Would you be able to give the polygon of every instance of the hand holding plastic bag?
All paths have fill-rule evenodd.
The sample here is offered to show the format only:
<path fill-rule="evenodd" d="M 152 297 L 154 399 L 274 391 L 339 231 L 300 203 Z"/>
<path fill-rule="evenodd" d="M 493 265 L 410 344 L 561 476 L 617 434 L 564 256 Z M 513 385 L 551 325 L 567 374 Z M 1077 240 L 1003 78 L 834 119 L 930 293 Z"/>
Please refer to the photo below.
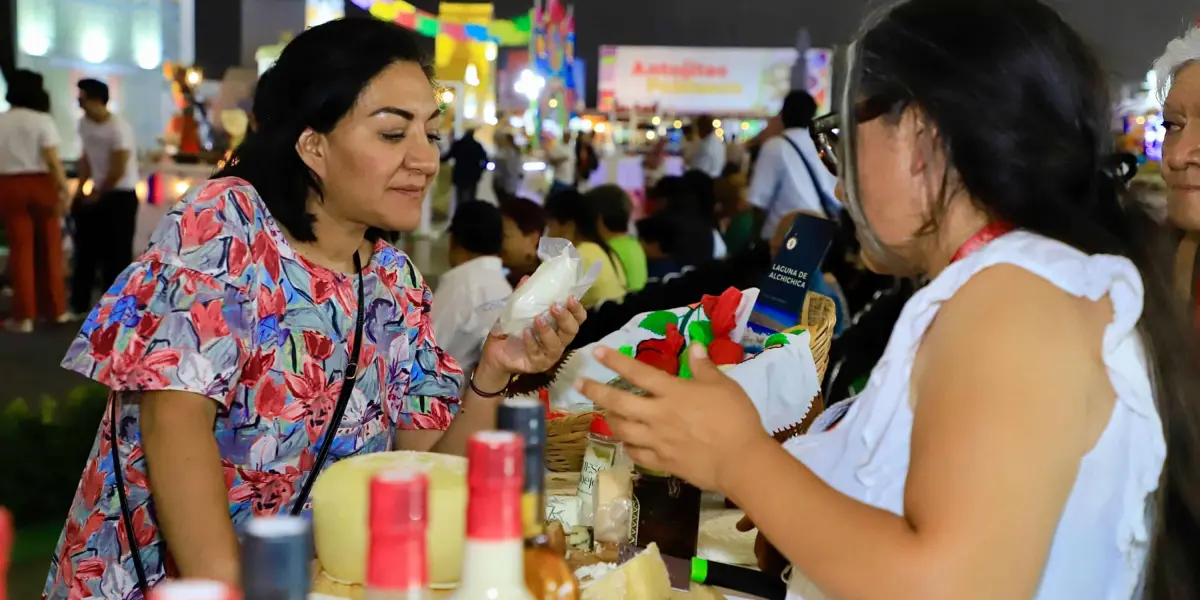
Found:
<path fill-rule="evenodd" d="M 588 291 L 599 275 L 601 264 L 597 261 L 590 265 L 584 265 L 579 253 L 570 242 L 564 239 L 543 237 L 539 244 L 538 255 L 542 262 L 538 269 L 513 292 L 500 311 L 497 328 L 500 335 L 517 336 L 532 326 L 536 318 L 549 312 L 553 305 L 563 306 L 571 296 L 579 300 Z"/>

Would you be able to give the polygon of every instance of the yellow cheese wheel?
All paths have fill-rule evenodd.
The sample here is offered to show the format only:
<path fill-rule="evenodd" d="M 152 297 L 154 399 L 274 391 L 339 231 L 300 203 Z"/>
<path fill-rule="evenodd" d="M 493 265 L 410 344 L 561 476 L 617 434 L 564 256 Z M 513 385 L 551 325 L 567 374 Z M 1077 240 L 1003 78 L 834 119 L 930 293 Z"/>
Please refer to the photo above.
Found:
<path fill-rule="evenodd" d="M 457 585 L 461 571 L 462 553 L 465 536 L 465 514 L 467 498 L 465 458 L 431 453 L 397 451 L 364 455 L 342 460 L 328 467 L 318 478 L 312 491 L 313 527 L 316 554 L 327 576 L 340 583 L 364 584 L 366 565 L 369 483 L 373 473 L 395 469 L 419 470 L 429 474 L 430 484 L 428 542 L 428 556 L 430 583 L 436 587 Z"/>

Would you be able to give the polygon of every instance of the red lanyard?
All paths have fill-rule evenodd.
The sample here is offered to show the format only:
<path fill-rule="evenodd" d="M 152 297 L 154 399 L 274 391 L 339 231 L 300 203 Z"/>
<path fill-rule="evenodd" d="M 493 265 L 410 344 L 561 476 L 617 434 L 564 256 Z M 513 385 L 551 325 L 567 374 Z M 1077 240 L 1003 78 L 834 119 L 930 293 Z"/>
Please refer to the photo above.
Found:
<path fill-rule="evenodd" d="M 965 258 L 988 244 L 998 238 L 1012 231 L 1014 228 L 1009 222 L 997 220 L 991 222 L 976 233 L 964 243 L 960 246 L 951 259 L 951 264 Z"/>

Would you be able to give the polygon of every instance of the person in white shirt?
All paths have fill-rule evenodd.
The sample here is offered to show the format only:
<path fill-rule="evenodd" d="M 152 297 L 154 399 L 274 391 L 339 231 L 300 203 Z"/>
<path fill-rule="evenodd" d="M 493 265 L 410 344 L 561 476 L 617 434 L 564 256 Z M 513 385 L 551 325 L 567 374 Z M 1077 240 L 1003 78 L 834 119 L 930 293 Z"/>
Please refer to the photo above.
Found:
<path fill-rule="evenodd" d="M 66 176 L 58 154 L 60 139 L 49 110 L 49 98 L 43 87 L 41 74 L 20 69 L 13 74 L 6 96 L 11 109 L 0 115 L 0 218 L 6 234 L 9 251 L 7 266 L 13 292 L 12 318 L 4 324 L 8 330 L 25 333 L 31 332 L 39 304 L 48 311 L 43 316 L 50 320 L 67 321 L 61 238 L 61 223 L 69 198 Z M 44 296 L 39 303 L 38 289 L 43 289 Z"/>
<path fill-rule="evenodd" d="M 699 140 L 695 148 L 689 168 L 704 172 L 711 178 L 715 180 L 722 175 L 726 162 L 726 147 L 723 139 L 717 135 L 713 118 L 708 115 L 701 115 L 695 125 Z"/>
<path fill-rule="evenodd" d="M 79 104 L 85 115 L 78 125 L 83 149 L 78 165 L 80 186 L 71 212 L 75 223 L 75 246 L 70 305 L 74 313 L 87 313 L 91 308 L 97 268 L 101 271 L 103 287 L 109 286 L 132 261 L 134 232 L 139 201 L 135 191 L 139 178 L 134 134 L 129 124 L 119 116 L 108 110 L 110 92 L 107 84 L 93 79 L 85 79 L 78 82 Z M 85 184 L 89 179 L 92 183 L 89 194 Z"/>
<path fill-rule="evenodd" d="M 548 195 L 553 195 L 563 190 L 575 188 L 577 182 L 576 155 L 570 131 L 566 131 L 562 135 L 561 139 L 554 142 L 547 152 L 547 159 L 553 169 L 553 181 Z"/>
<path fill-rule="evenodd" d="M 503 243 L 504 228 L 502 213 L 498 207 L 483 201 L 471 201 L 459 206 L 453 217 L 449 230 L 450 239 L 449 262 L 452 268 L 441 276 L 435 293 L 431 316 L 435 335 L 440 347 L 456 359 L 466 373 L 479 362 L 483 345 L 495 320 L 478 312 L 481 306 L 507 298 L 514 290 L 506 279 L 500 256 Z"/>
<path fill-rule="evenodd" d="M 806 91 L 794 90 L 785 99 L 780 115 L 784 131 L 764 143 L 754 168 L 749 193 L 750 204 L 765 213 L 761 235 L 763 239 L 770 239 L 783 216 L 798 210 L 808 211 L 823 214 L 832 219 L 841 208 L 833 193 L 837 179 L 824 168 L 809 132 L 817 106 L 815 100 Z"/>
<path fill-rule="evenodd" d="M 514 195 L 519 191 L 522 184 L 524 161 L 520 148 L 516 145 L 513 134 L 507 132 L 497 135 L 497 149 L 494 160 L 495 166 L 493 181 L 497 197 L 501 197 Z"/>

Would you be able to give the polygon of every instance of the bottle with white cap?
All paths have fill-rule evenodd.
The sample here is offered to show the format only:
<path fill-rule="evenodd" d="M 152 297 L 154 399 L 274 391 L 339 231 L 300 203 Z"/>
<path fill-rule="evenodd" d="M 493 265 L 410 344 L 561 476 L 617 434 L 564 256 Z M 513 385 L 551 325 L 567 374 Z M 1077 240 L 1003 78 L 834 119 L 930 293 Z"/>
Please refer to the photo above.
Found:
<path fill-rule="evenodd" d="M 227 584 L 215 581 L 195 579 L 181 579 L 164 581 L 152 589 L 149 594 L 148 600 L 241 600 L 241 595 L 234 587 Z"/>
<path fill-rule="evenodd" d="M 366 576 L 366 600 L 426 600 L 430 599 L 427 558 L 428 498 L 429 480 L 426 474 L 416 471 L 397 470 L 377 474 L 371 479 L 368 523 L 369 537 Z"/>
<path fill-rule="evenodd" d="M 306 518 L 294 516 L 271 516 L 251 519 L 244 528 L 241 550 L 242 558 L 241 581 L 245 600 L 306 600 L 311 582 L 310 577 L 311 562 L 314 556 L 310 533 L 310 524 Z"/>
<path fill-rule="evenodd" d="M 473 434 L 467 443 L 468 482 L 467 535 L 460 583 L 453 595 L 452 600 L 534 600 L 524 581 L 524 545 L 522 521 L 523 442 L 520 436 L 510 432 L 486 431 Z"/>

